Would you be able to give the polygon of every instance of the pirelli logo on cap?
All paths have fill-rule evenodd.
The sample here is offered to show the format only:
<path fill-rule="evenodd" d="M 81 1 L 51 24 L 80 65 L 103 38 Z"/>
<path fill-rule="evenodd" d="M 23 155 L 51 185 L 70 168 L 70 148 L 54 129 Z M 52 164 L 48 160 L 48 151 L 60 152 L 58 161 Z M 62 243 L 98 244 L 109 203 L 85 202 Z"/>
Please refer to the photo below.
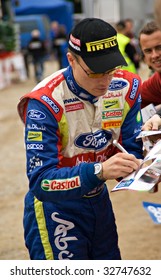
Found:
<path fill-rule="evenodd" d="M 93 52 L 106 49 L 109 48 L 115 47 L 117 44 L 117 37 L 115 36 L 108 38 L 97 41 L 91 42 L 86 43 L 87 51 L 88 52 Z"/>

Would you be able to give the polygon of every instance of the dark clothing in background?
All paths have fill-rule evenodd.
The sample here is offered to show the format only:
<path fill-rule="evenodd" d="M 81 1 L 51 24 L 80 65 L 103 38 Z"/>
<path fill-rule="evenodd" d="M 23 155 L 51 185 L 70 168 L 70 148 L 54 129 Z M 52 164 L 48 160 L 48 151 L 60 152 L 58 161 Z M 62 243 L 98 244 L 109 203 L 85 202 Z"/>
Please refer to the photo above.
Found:
<path fill-rule="evenodd" d="M 125 50 L 125 51 L 129 57 L 135 65 L 136 69 L 140 68 L 139 67 L 139 61 L 140 60 L 136 59 L 136 55 L 137 53 L 135 47 L 130 43 L 126 45 Z"/>
<path fill-rule="evenodd" d="M 32 61 L 34 65 L 35 78 L 37 82 L 39 82 L 43 79 L 44 67 L 44 63 L 46 54 L 46 50 L 45 43 L 39 38 L 32 38 L 28 45 L 28 51 L 32 58 Z"/>

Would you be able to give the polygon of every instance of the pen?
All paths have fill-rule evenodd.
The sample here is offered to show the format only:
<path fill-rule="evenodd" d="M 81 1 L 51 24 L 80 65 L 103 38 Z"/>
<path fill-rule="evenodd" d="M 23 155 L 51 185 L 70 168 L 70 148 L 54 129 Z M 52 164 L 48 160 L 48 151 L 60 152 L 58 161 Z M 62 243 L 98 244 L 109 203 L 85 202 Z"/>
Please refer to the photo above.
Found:
<path fill-rule="evenodd" d="M 113 145 L 115 146 L 121 151 L 128 154 L 128 152 L 121 146 L 122 145 L 118 143 L 117 140 L 113 140 Z"/>

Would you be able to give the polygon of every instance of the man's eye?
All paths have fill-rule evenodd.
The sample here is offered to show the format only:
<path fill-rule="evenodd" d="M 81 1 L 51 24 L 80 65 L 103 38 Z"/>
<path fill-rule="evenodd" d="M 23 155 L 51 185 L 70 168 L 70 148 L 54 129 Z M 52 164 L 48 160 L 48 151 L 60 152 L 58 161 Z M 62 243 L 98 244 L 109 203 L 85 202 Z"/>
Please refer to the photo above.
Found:
<path fill-rule="evenodd" d="M 148 54 L 151 53 L 151 50 L 144 50 L 144 54 Z"/>
<path fill-rule="evenodd" d="M 156 50 L 161 50 L 161 45 L 158 45 L 156 48 Z"/>

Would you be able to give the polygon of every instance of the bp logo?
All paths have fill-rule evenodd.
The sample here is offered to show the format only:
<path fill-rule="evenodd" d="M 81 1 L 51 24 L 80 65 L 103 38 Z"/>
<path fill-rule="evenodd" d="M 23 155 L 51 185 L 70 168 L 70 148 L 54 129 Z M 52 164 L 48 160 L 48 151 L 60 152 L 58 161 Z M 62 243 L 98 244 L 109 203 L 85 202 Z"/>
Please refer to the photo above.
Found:
<path fill-rule="evenodd" d="M 136 121 L 139 123 L 141 120 L 142 119 L 140 111 L 137 113 Z"/>

